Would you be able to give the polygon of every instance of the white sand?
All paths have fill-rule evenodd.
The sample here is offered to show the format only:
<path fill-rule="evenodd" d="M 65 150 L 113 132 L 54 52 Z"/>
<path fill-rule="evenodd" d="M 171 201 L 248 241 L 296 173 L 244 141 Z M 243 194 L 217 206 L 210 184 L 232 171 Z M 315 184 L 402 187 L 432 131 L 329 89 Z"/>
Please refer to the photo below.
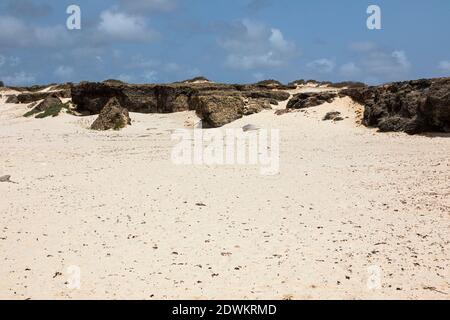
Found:
<path fill-rule="evenodd" d="M 279 116 L 268 110 L 225 126 L 233 129 L 250 123 L 262 128 L 281 129 L 281 173 L 276 176 L 262 176 L 255 166 L 175 166 L 170 160 L 172 130 L 189 125 L 196 118 L 192 112 L 163 115 L 131 114 L 134 124 L 120 132 L 94 132 L 87 129 L 94 117 L 80 118 L 68 115 L 47 119 L 26 119 L 20 116 L 27 110 L 25 106 L 0 104 L 0 176 L 8 174 L 18 184 L 0 183 L 0 254 L 0 298 L 24 299 L 91 298 L 157 299 L 238 298 L 276 299 L 349 298 L 450 299 L 450 136 L 413 136 L 397 133 L 383 134 L 355 124 L 355 114 L 360 108 L 346 99 L 340 99 L 333 104 Z M 370 265 L 382 269 L 381 288 L 370 290 L 367 285 Z M 67 268 L 74 265 L 81 269 L 81 289 L 68 289 L 65 283 L 71 279 Z M 320 121 L 325 113 L 332 110 L 342 111 L 348 118 L 341 122 Z"/>

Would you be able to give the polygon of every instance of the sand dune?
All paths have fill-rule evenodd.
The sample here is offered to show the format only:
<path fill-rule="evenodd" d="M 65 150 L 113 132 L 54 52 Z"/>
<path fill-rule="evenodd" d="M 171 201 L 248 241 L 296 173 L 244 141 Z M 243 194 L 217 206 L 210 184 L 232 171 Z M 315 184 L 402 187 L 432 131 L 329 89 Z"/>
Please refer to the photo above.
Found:
<path fill-rule="evenodd" d="M 0 271 L 0 299 L 92 299 L 196 299 L 200 298 L 219 299 L 254 298 L 259 299 L 383 299 L 450 299 L 450 140 L 448 135 L 411 136 L 401 133 L 380 133 L 357 124 L 361 107 L 347 98 L 341 98 L 330 104 L 277 116 L 272 109 L 227 124 L 222 130 L 253 124 L 261 128 L 280 129 L 280 174 L 263 177 L 255 166 L 177 166 L 171 162 L 171 132 L 176 129 L 189 127 L 198 120 L 193 112 L 148 115 L 132 113 L 133 124 L 121 131 L 96 132 L 87 129 L 95 117 L 77 117 L 67 114 L 54 118 L 32 119 L 21 117 L 28 110 L 25 105 L 0 104 L 0 176 L 9 174 L 16 183 L 0 183 L 0 249 L 2 261 Z M 69 288 L 72 266 L 76 266 L 81 273 L 80 288 Z M 338 122 L 322 121 L 323 115 L 332 110 L 341 112 L 345 120 Z M 374 270 L 380 270 L 380 288 L 368 286 Z"/>

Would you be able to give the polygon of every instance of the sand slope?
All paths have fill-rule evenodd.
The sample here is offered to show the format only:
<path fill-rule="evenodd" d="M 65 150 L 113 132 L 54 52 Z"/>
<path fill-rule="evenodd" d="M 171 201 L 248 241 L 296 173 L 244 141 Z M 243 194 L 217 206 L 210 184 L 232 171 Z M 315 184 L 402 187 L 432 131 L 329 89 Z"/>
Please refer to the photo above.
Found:
<path fill-rule="evenodd" d="M 0 298 L 25 299 L 93 298 L 154 299 L 240 298 L 279 299 L 345 298 L 356 299 L 389 298 L 450 299 L 450 136 L 413 136 L 394 133 L 382 134 L 356 124 L 355 113 L 361 109 L 345 98 L 307 111 L 275 116 L 273 109 L 247 117 L 226 126 L 232 128 L 251 123 L 263 128 L 281 129 L 281 170 L 278 176 L 262 176 L 254 166 L 176 166 L 170 161 L 172 129 L 182 128 L 195 121 L 195 115 L 189 112 L 165 115 L 131 114 L 134 124 L 120 132 L 94 132 L 87 129 L 94 117 L 79 118 L 69 115 L 48 119 L 26 119 L 20 116 L 28 109 L 22 105 L 0 104 L 0 175 L 10 174 L 17 184 L 0 183 L 0 250 L 1 254 L 0 283 Z M 371 265 L 382 269 L 381 288 L 370 290 L 367 285 Z M 81 269 L 81 289 L 66 288 L 70 275 L 67 268 L 74 265 Z M 337 123 L 320 121 L 325 113 L 332 110 L 340 111 L 349 118 Z"/>

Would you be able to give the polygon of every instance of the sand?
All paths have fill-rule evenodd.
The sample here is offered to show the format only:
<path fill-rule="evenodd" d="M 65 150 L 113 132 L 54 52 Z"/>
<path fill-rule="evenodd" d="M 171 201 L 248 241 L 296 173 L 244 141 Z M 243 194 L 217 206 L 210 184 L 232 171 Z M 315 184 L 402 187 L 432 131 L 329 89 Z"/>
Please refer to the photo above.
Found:
<path fill-rule="evenodd" d="M 177 166 L 169 159 L 174 142 L 170 139 L 172 130 L 188 127 L 197 120 L 192 112 L 161 115 L 130 114 L 134 124 L 122 131 L 96 132 L 87 129 L 95 117 L 80 117 L 64 114 L 56 118 L 30 119 L 21 117 L 27 110 L 26 106 L 0 103 L 0 176 L 9 175 L 15 183 L 0 183 L 0 299 L 340 299 L 450 299 L 450 136 L 444 134 L 412 136 L 400 133 L 380 133 L 357 124 L 357 115 L 362 109 L 345 97 L 331 104 L 278 116 L 271 110 L 246 117 L 223 128 L 239 128 L 249 123 L 262 128 L 280 129 L 280 174 L 264 177 L 256 166 Z M 323 115 L 332 110 L 340 111 L 346 118 L 342 122 L 321 121 Z"/>

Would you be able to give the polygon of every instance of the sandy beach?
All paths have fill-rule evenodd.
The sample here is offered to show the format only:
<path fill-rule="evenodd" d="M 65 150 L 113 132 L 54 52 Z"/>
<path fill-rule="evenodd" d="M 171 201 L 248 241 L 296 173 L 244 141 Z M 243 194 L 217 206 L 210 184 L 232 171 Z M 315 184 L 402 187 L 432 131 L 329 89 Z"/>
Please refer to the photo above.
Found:
<path fill-rule="evenodd" d="M 23 118 L 27 105 L 0 103 L 0 175 L 11 175 L 11 183 L 0 183 L 0 248 L 1 256 L 0 281 L 0 299 L 383 299 L 450 299 L 450 134 L 431 134 L 410 136 L 404 133 L 381 133 L 358 124 L 362 107 L 345 97 L 323 105 L 277 116 L 274 110 L 266 110 L 226 125 L 222 130 L 253 124 L 261 128 L 280 130 L 280 173 L 272 176 L 260 175 L 258 167 L 239 165 L 175 165 L 171 160 L 172 141 L 171 134 L 174 130 L 189 127 L 198 120 L 192 111 L 169 114 L 130 114 L 133 124 L 120 131 L 97 132 L 88 129 L 96 116 L 79 117 L 68 114 L 43 119 Z M 341 111 L 344 121 L 322 121 L 323 115 L 332 110 Z M 70 288 L 72 267 L 80 271 L 80 287 Z M 374 270 L 379 270 L 379 287 L 369 285 Z"/>

